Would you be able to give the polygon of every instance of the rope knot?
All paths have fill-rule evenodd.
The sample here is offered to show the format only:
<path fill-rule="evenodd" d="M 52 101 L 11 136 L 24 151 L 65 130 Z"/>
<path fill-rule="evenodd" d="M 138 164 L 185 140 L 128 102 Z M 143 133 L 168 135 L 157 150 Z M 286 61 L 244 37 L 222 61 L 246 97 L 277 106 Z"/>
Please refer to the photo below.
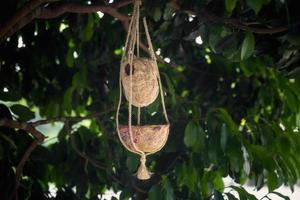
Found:
<path fill-rule="evenodd" d="M 150 178 L 150 173 L 147 168 L 146 165 L 146 156 L 144 152 L 142 155 L 141 153 L 140 164 L 140 165 L 137 172 L 137 178 L 141 180 L 146 180 Z"/>
<path fill-rule="evenodd" d="M 134 1 L 138 4 L 136 5 L 141 5 L 142 4 L 142 0 L 136 0 Z"/>
<path fill-rule="evenodd" d="M 146 155 L 144 154 L 142 154 L 140 159 L 140 163 L 144 165 L 146 164 Z"/>

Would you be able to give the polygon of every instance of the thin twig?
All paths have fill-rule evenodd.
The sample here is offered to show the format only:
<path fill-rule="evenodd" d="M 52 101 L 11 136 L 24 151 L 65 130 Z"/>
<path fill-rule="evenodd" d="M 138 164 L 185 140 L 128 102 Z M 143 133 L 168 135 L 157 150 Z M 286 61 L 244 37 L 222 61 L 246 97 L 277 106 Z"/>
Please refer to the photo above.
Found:
<path fill-rule="evenodd" d="M 81 152 L 77 146 L 74 136 L 71 132 L 71 127 L 70 129 L 69 123 L 67 120 L 65 123 L 65 128 L 67 133 L 70 137 L 71 143 L 71 145 L 75 152 L 87 162 L 92 164 L 95 167 L 104 170 L 106 170 L 106 166 L 102 163 L 98 161 L 91 158 L 83 152 Z M 87 168 L 87 166 L 84 167 Z"/>
<path fill-rule="evenodd" d="M 51 123 L 58 122 L 68 122 L 73 121 L 71 122 L 81 121 L 87 119 L 94 119 L 110 112 L 114 111 L 116 109 L 109 109 L 103 112 L 101 112 L 93 113 L 85 116 L 79 117 L 81 116 L 69 117 L 58 117 L 52 118 L 41 120 L 36 121 L 34 122 L 29 123 L 34 127 Z"/>
<path fill-rule="evenodd" d="M 9 198 L 9 200 L 15 198 L 13 197 L 17 196 L 17 192 L 20 185 L 20 181 L 23 171 L 24 166 L 27 161 L 28 161 L 31 154 L 35 149 L 38 145 L 40 145 L 42 141 L 36 140 L 34 140 L 27 149 L 21 159 L 16 168 L 16 172 L 15 177 L 16 175 L 16 181 L 14 189 Z"/>
<path fill-rule="evenodd" d="M 16 168 L 16 175 L 15 173 L 16 178 L 16 182 L 13 190 L 9 198 L 9 200 L 13 199 L 17 195 L 17 191 L 20 184 L 20 181 L 25 163 L 28 161 L 31 154 L 37 146 L 43 142 L 45 138 L 45 136 L 31 125 L 27 123 L 15 121 L 10 119 L 1 119 L 0 122 L 0 126 L 6 126 L 4 127 L 14 128 L 26 131 L 36 138 L 30 145 L 25 152 L 21 159 Z"/>

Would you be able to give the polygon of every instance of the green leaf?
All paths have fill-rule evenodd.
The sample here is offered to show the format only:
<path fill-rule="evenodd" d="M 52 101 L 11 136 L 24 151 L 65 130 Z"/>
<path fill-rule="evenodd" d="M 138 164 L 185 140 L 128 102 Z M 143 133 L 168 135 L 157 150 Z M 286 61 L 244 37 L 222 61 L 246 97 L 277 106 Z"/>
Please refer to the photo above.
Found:
<path fill-rule="evenodd" d="M 157 21 L 155 22 L 159 21 L 162 15 L 161 9 L 158 7 L 156 7 L 154 11 L 154 15 L 153 16 L 154 21 Z"/>
<path fill-rule="evenodd" d="M 72 86 L 75 88 L 81 88 L 81 89 L 86 87 L 87 81 L 87 72 L 85 67 L 81 67 L 83 68 L 78 72 L 73 75 L 72 80 Z"/>
<path fill-rule="evenodd" d="M 137 167 L 138 167 L 139 161 L 138 156 L 135 155 L 131 153 L 128 153 L 127 159 L 126 161 L 126 165 L 130 172 L 132 172 L 136 171 Z"/>
<path fill-rule="evenodd" d="M 225 4 L 226 10 L 228 13 L 232 13 L 232 12 L 236 6 L 237 0 L 225 0 Z"/>
<path fill-rule="evenodd" d="M 197 190 L 196 184 L 197 185 L 199 178 L 199 173 L 198 169 L 195 168 L 192 162 L 188 162 L 190 163 L 184 163 L 176 167 L 177 180 L 178 184 L 182 185 L 186 185 L 189 188 L 190 192 L 195 192 L 195 190 Z"/>
<path fill-rule="evenodd" d="M 197 134 L 196 141 L 193 147 L 193 151 L 199 153 L 204 149 L 205 145 L 205 133 L 201 126 L 198 123 L 198 130 Z"/>
<path fill-rule="evenodd" d="M 167 74 L 163 73 L 160 73 L 164 75 L 168 89 L 168 93 L 169 92 L 171 96 L 172 104 L 175 105 L 176 103 L 176 98 L 175 89 L 173 84 L 171 80 Z"/>
<path fill-rule="evenodd" d="M 191 147 L 195 152 L 201 152 L 204 146 L 205 134 L 203 130 L 197 122 L 191 121 L 187 124 L 187 125 L 185 129 L 184 142 L 187 147 Z"/>
<path fill-rule="evenodd" d="M 35 113 L 31 111 L 28 107 L 18 104 L 16 104 L 12 106 L 11 105 L 10 109 L 14 114 L 18 116 L 18 119 L 22 121 L 28 121 L 34 118 L 35 117 Z"/>
<path fill-rule="evenodd" d="M 268 0 L 247 0 L 247 4 L 251 9 L 255 11 L 255 12 L 257 15 L 260 10 L 261 10 L 262 6 L 268 2 Z"/>
<path fill-rule="evenodd" d="M 223 123 L 221 129 L 221 133 L 220 142 L 222 150 L 225 151 L 226 149 L 228 135 L 227 128 L 225 123 Z"/>
<path fill-rule="evenodd" d="M 250 57 L 254 50 L 255 44 L 255 40 L 254 36 L 251 32 L 247 32 L 243 42 L 242 44 L 241 55 L 241 60 L 244 60 Z"/>
<path fill-rule="evenodd" d="M 7 142 L 15 149 L 17 149 L 17 147 L 14 141 L 10 138 L 1 132 L 0 133 L 0 137 L 1 137 Z"/>
<path fill-rule="evenodd" d="M 185 129 L 185 131 L 184 142 L 187 147 L 191 147 L 195 144 L 196 140 L 195 139 L 197 136 L 197 126 L 195 122 L 191 121 L 187 124 L 187 125 Z"/>
<path fill-rule="evenodd" d="M 66 55 L 66 63 L 68 67 L 72 68 L 74 65 L 74 56 L 73 58 L 74 49 L 73 48 L 69 48 Z"/>
<path fill-rule="evenodd" d="M 227 111 L 228 110 L 226 110 L 222 108 L 219 108 L 215 111 L 217 111 L 217 114 L 220 119 L 224 122 L 225 122 L 226 126 L 230 131 L 234 133 L 238 132 L 238 127 L 237 125 L 233 120 L 231 116 Z"/>
<path fill-rule="evenodd" d="M 275 194 L 280 197 L 286 200 L 290 200 L 290 198 L 289 197 L 282 194 L 278 192 L 277 192 L 274 191 L 269 194 L 273 194 L 271 193 Z"/>
<path fill-rule="evenodd" d="M 278 143 L 278 150 L 285 154 L 289 154 L 291 151 L 292 144 L 289 137 L 287 136 L 283 136 L 285 135 L 281 136 L 280 136 L 277 141 Z"/>
<path fill-rule="evenodd" d="M 296 95 L 294 93 L 290 88 L 286 87 L 284 91 L 286 97 L 286 101 L 285 101 L 292 112 L 293 111 L 298 111 L 299 106 L 299 102 Z"/>
<path fill-rule="evenodd" d="M 83 31 L 83 35 L 82 39 L 83 41 L 87 41 L 91 40 L 92 37 L 94 32 L 94 19 L 92 14 L 89 14 L 88 16 L 88 20 L 87 24 L 84 29 Z"/>
<path fill-rule="evenodd" d="M 14 90 L 10 89 L 6 92 L 3 91 L 1 87 L 0 89 L 0 100 L 5 101 L 17 101 L 21 99 L 21 97 L 19 93 Z"/>
<path fill-rule="evenodd" d="M 226 193 L 226 195 L 228 198 L 228 200 L 238 200 L 235 196 L 230 193 Z"/>
<path fill-rule="evenodd" d="M 218 192 L 220 191 L 215 190 L 214 193 L 214 200 L 224 200 L 224 198 L 222 194 L 223 193 Z"/>
<path fill-rule="evenodd" d="M 271 192 L 277 188 L 278 186 L 278 178 L 275 172 L 271 171 L 269 171 L 267 177 L 267 183 L 269 191 L 270 192 Z"/>
<path fill-rule="evenodd" d="M 257 198 L 253 195 L 247 192 L 243 187 L 231 186 L 231 188 L 232 188 L 236 191 L 238 192 L 240 199 L 241 200 L 245 200 L 243 199 L 248 200 L 257 200 Z"/>
<path fill-rule="evenodd" d="M 157 186 L 159 185 L 155 185 L 153 186 L 152 186 L 148 194 L 148 200 L 162 200 L 162 194 L 161 196 L 162 192 L 161 187 Z"/>
<path fill-rule="evenodd" d="M 129 191 L 124 189 L 124 191 L 123 189 L 120 195 L 119 200 L 127 200 L 131 199 L 130 196 L 130 195 Z"/>
<path fill-rule="evenodd" d="M 174 190 L 168 178 L 167 177 L 163 177 L 163 181 L 164 195 L 165 198 L 163 199 L 168 200 L 174 200 Z"/>
<path fill-rule="evenodd" d="M 72 109 L 72 98 L 74 89 L 75 88 L 71 87 L 68 89 L 67 90 L 64 95 L 63 101 L 63 105 L 67 112 L 70 113 Z"/>
<path fill-rule="evenodd" d="M 156 100 L 148 106 L 147 107 L 147 111 L 150 115 L 151 114 L 158 111 L 160 104 L 160 98 L 156 98 Z"/>
<path fill-rule="evenodd" d="M 224 183 L 220 172 L 216 172 L 215 176 L 213 180 L 213 184 L 215 189 L 216 190 L 220 192 L 222 192 L 224 189 Z"/>
<path fill-rule="evenodd" d="M 264 175 L 262 174 L 260 174 L 257 179 L 256 183 L 256 187 L 258 191 L 259 190 L 264 186 Z"/>

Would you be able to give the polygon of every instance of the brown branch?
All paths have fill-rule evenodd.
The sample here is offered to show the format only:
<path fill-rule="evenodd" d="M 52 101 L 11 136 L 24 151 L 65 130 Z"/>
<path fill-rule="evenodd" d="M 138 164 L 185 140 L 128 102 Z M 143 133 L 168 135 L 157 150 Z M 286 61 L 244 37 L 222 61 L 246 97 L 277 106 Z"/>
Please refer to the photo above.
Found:
<path fill-rule="evenodd" d="M 258 34 L 272 34 L 284 32 L 289 30 L 287 26 L 276 27 L 272 28 L 261 28 L 245 25 L 247 24 L 239 20 L 231 18 L 225 18 L 217 16 L 207 11 L 202 11 L 202 12 L 198 14 L 199 18 L 205 22 L 203 23 L 221 23 L 225 25 L 229 26 L 242 30 L 247 31 Z"/>
<path fill-rule="evenodd" d="M 65 122 L 65 128 L 67 133 L 70 137 L 71 143 L 71 145 L 75 152 L 81 157 L 86 160 L 87 164 L 88 162 L 90 163 L 95 167 L 102 170 L 106 170 L 106 166 L 102 163 L 98 161 L 91 158 L 83 152 L 81 152 L 77 146 L 75 139 L 72 133 L 71 132 L 69 125 L 69 122 Z M 86 165 L 85 168 L 87 167 Z"/>
<path fill-rule="evenodd" d="M 20 181 L 23 171 L 24 166 L 27 161 L 28 161 L 31 154 L 35 149 L 36 147 L 42 143 L 42 141 L 36 140 L 34 140 L 30 145 L 25 152 L 16 168 L 16 181 L 14 189 L 12 193 L 11 194 L 9 199 L 13 199 L 16 194 L 17 196 L 17 191 L 19 187 L 20 183 Z"/>
<path fill-rule="evenodd" d="M 200 21 L 204 23 L 219 23 L 242 30 L 252 32 L 258 34 L 273 34 L 288 31 L 288 26 L 284 26 L 271 28 L 260 28 L 251 26 L 250 27 L 248 22 L 243 22 L 237 19 L 220 17 L 206 10 L 203 10 L 199 12 L 198 13 L 193 10 L 184 10 L 182 11 L 188 14 L 198 16 L 199 20 Z M 176 0 L 170 0 L 169 5 L 173 8 L 177 10 L 181 10 L 180 6 L 177 4 Z M 253 22 L 249 23 L 252 24 L 253 24 Z"/>
<path fill-rule="evenodd" d="M 122 0 L 124 1 L 119 1 L 113 4 L 114 6 L 112 7 L 119 8 L 120 8 L 130 4 L 133 3 L 134 0 Z"/>
<path fill-rule="evenodd" d="M 23 9 L 16 13 L 13 18 L 0 28 L 0 38 L 4 39 L 12 35 L 35 19 L 50 19 L 58 17 L 66 13 L 92 13 L 100 11 L 110 15 L 121 21 L 128 21 L 129 17 L 120 13 L 117 9 L 125 6 L 131 3 L 132 1 L 126 0 L 120 1 L 111 5 L 96 4 L 92 5 L 87 5 L 76 3 L 63 3 L 51 6 L 51 4 L 45 7 L 42 6 L 43 3 L 57 1 L 55 0 L 35 0 L 34 6 L 30 4 L 30 9 L 26 5 L 27 10 Z"/>
<path fill-rule="evenodd" d="M 10 128 L 14 128 L 18 129 L 23 130 L 29 133 L 33 136 L 39 141 L 41 142 L 43 141 L 45 137 L 42 133 L 37 130 L 29 123 L 20 122 L 8 119 L 1 119 L 0 122 L 0 126 L 4 126 Z"/>
<path fill-rule="evenodd" d="M 116 108 L 112 108 L 105 111 L 101 112 L 100 112 L 89 114 L 85 116 L 65 117 L 58 117 L 46 119 L 40 120 L 33 122 L 30 123 L 30 125 L 34 127 L 51 123 L 58 122 L 64 122 L 62 123 L 69 122 L 73 121 L 71 122 L 81 121 L 87 119 L 94 119 L 103 115 L 109 113 L 116 110 L 114 109 Z"/>
<path fill-rule="evenodd" d="M 112 6 L 107 6 L 98 4 L 90 5 L 86 5 L 75 3 L 63 3 L 49 8 L 49 6 L 42 9 L 42 11 L 40 15 L 35 18 L 44 19 L 48 19 L 55 18 L 63 14 L 68 13 L 92 13 L 100 11 L 104 13 L 106 13 L 122 21 L 128 20 L 130 18 L 129 17 L 118 12 L 116 7 Z"/>
<path fill-rule="evenodd" d="M 27 123 L 21 122 L 16 121 L 8 119 L 1 119 L 0 122 L 0 126 L 3 126 L 11 128 L 15 128 L 21 130 L 23 130 L 29 133 L 37 139 L 33 141 L 27 149 L 21 159 L 16 168 L 16 172 L 15 177 L 16 175 L 16 181 L 15 186 L 9 198 L 9 199 L 13 199 L 17 194 L 18 186 L 19 188 L 20 181 L 25 163 L 26 163 L 34 149 L 40 144 L 44 141 L 45 136 L 31 125 Z"/>
<path fill-rule="evenodd" d="M 49 2 L 53 2 L 58 0 L 32 0 L 32 1 L 19 10 L 14 16 L 3 25 L 0 29 L 0 37 L 1 37 L 12 27 L 18 22 L 22 20 L 25 17 L 31 12 L 38 7 L 43 4 Z"/>

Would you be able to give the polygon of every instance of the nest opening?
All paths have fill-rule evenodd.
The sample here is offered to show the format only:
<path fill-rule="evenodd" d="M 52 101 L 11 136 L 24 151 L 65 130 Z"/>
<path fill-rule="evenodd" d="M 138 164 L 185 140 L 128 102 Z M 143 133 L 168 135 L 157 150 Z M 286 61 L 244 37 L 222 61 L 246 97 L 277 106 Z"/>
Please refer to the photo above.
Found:
<path fill-rule="evenodd" d="M 130 74 L 130 64 L 128 63 L 125 67 L 125 72 L 128 77 Z M 134 73 L 134 69 L 135 69 L 133 64 L 132 67 L 132 76 Z"/>

